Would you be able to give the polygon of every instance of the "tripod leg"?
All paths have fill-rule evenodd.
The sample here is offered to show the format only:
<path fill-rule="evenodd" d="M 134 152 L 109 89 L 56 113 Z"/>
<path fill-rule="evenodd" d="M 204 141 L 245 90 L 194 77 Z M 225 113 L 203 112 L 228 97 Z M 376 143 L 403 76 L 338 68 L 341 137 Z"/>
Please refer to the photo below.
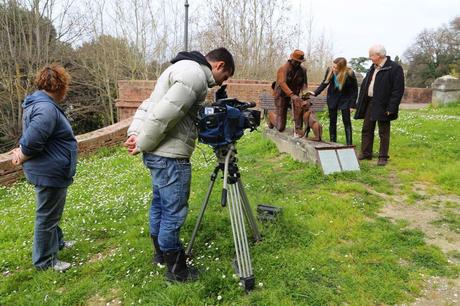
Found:
<path fill-rule="evenodd" d="M 229 185 L 229 211 L 233 235 L 237 260 L 238 273 L 246 291 L 252 290 L 254 288 L 255 280 L 252 269 L 251 260 L 249 252 L 249 248 L 244 220 L 242 200 L 239 193 L 238 188 L 236 183 Z"/>
<path fill-rule="evenodd" d="M 261 241 L 262 239 L 260 232 L 259 232 L 257 224 L 253 214 L 246 194 L 241 179 L 238 179 L 237 186 L 242 199 L 243 209 L 248 223 L 251 229 L 253 236 L 254 241 Z"/>
<path fill-rule="evenodd" d="M 185 253 L 187 257 L 191 257 L 191 252 L 197 232 L 201 224 L 204 214 L 206 208 L 216 179 L 219 170 L 219 166 L 216 166 L 212 174 L 211 173 L 210 183 L 204 200 L 203 201 L 199 214 L 198 218 L 193 231 L 192 234 L 190 241 L 188 245 Z"/>

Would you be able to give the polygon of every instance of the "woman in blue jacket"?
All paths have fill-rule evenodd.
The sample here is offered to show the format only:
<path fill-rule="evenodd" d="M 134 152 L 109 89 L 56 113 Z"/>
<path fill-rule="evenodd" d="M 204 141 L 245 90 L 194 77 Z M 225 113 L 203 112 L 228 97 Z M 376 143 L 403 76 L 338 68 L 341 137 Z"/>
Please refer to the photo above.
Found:
<path fill-rule="evenodd" d="M 327 101 L 330 123 L 329 127 L 330 141 L 336 142 L 337 138 L 337 114 L 338 110 L 341 110 L 343 123 L 345 128 L 346 144 L 348 145 L 352 145 L 352 127 L 350 115 L 350 108 L 355 108 L 358 93 L 358 89 L 356 77 L 352 69 L 347 67 L 347 62 L 345 58 L 339 57 L 334 60 L 332 67 L 327 69 L 324 79 L 318 88 L 314 92 L 310 92 L 311 95 L 316 96 L 320 94 L 328 86 L 327 95 Z"/>
<path fill-rule="evenodd" d="M 77 153 L 77 143 L 70 124 L 65 114 L 58 104 L 63 100 L 68 90 L 70 76 L 63 67 L 54 64 L 45 67 L 37 73 L 35 81 L 38 90 L 26 97 L 23 103 L 23 134 L 19 141 L 20 147 L 13 150 L 13 163 L 17 165 L 22 164 L 26 179 L 35 186 L 36 200 L 36 212 L 34 232 L 34 243 L 32 257 L 34 266 L 40 270 L 51 268 L 57 271 L 67 270 L 71 265 L 56 258 L 59 249 L 74 244 L 63 240 L 63 234 L 59 225 L 62 215 L 66 199 L 67 189 L 72 182 L 76 171 Z"/>

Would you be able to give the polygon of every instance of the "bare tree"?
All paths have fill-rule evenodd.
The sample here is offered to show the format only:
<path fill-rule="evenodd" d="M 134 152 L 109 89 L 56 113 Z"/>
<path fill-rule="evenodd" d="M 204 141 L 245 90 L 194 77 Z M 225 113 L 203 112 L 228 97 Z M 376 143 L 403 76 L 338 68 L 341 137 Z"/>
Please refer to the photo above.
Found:
<path fill-rule="evenodd" d="M 329 66 L 333 58 L 334 49 L 332 41 L 329 39 L 324 30 L 319 30 L 315 21 L 315 17 L 314 8 L 311 1 L 306 2 L 302 1 L 299 1 L 296 15 L 294 21 L 295 28 L 299 30 L 294 34 L 298 43 L 294 46 L 291 45 L 291 48 L 299 48 L 305 51 L 306 59 L 306 65 L 308 69 L 308 73 L 309 81 L 319 82 L 323 78 L 326 67 Z"/>
<path fill-rule="evenodd" d="M 67 47 L 56 39 L 58 34 L 67 31 L 63 28 L 57 29 L 53 24 L 51 15 L 54 5 L 54 1 L 36 0 L 27 1 L 12 0 L 0 2 L 0 26 L 3 30 L 0 34 L 0 115 L 1 119 L 0 128 L 0 137 L 8 140 L 3 142 L 5 147 L 10 147 L 15 144 L 21 131 L 22 110 L 21 103 L 26 94 L 30 92 L 33 84 L 32 80 L 37 69 L 47 63 L 60 60 L 59 52 Z"/>
<path fill-rule="evenodd" d="M 436 29 L 430 30 L 426 29 L 417 36 L 416 40 L 412 46 L 406 50 L 404 56 L 409 62 L 407 74 L 407 82 L 409 86 L 424 87 L 430 86 L 435 79 L 446 74 L 453 73 L 460 71 L 460 37 L 459 16 L 451 21 L 450 25 L 444 25 Z"/>

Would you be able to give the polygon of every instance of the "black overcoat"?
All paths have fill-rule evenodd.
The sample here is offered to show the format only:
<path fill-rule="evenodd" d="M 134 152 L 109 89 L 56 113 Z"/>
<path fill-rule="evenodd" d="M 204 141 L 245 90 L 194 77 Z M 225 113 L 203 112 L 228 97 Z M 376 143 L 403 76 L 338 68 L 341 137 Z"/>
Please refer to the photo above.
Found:
<path fill-rule="evenodd" d="M 387 55 L 387 59 L 384 65 L 376 75 L 374 83 L 373 95 L 371 107 L 371 121 L 390 121 L 398 118 L 399 106 L 404 93 L 404 75 L 402 67 L 393 61 Z M 375 65 L 372 65 L 365 77 L 362 83 L 357 103 L 356 112 L 354 118 L 357 119 L 364 119 L 369 98 L 367 94 L 370 82 L 375 69 Z M 387 112 L 391 113 L 388 115 L 385 113 Z"/>
<path fill-rule="evenodd" d="M 328 81 L 327 77 L 331 68 L 327 68 L 325 76 L 322 82 L 319 86 L 314 92 L 316 97 L 328 86 L 327 95 L 327 104 L 329 109 L 339 109 L 356 108 L 356 101 L 358 94 L 358 89 L 356 77 L 354 73 L 348 74 L 341 91 L 335 85 L 332 79 Z"/>

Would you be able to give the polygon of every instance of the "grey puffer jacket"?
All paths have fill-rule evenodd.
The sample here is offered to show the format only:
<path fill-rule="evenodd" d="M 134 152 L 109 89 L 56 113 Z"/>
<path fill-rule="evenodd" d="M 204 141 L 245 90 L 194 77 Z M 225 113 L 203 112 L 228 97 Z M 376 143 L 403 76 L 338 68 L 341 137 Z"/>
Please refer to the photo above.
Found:
<path fill-rule="evenodd" d="M 165 70 L 158 79 L 154 90 L 150 97 L 140 105 L 128 130 L 128 136 L 137 135 L 136 145 L 139 151 L 152 153 L 160 156 L 174 158 L 190 158 L 195 147 L 195 141 L 197 137 L 197 131 L 194 122 L 198 109 L 206 97 L 208 88 L 216 84 L 209 65 L 202 64 L 194 60 L 181 59 Z"/>

